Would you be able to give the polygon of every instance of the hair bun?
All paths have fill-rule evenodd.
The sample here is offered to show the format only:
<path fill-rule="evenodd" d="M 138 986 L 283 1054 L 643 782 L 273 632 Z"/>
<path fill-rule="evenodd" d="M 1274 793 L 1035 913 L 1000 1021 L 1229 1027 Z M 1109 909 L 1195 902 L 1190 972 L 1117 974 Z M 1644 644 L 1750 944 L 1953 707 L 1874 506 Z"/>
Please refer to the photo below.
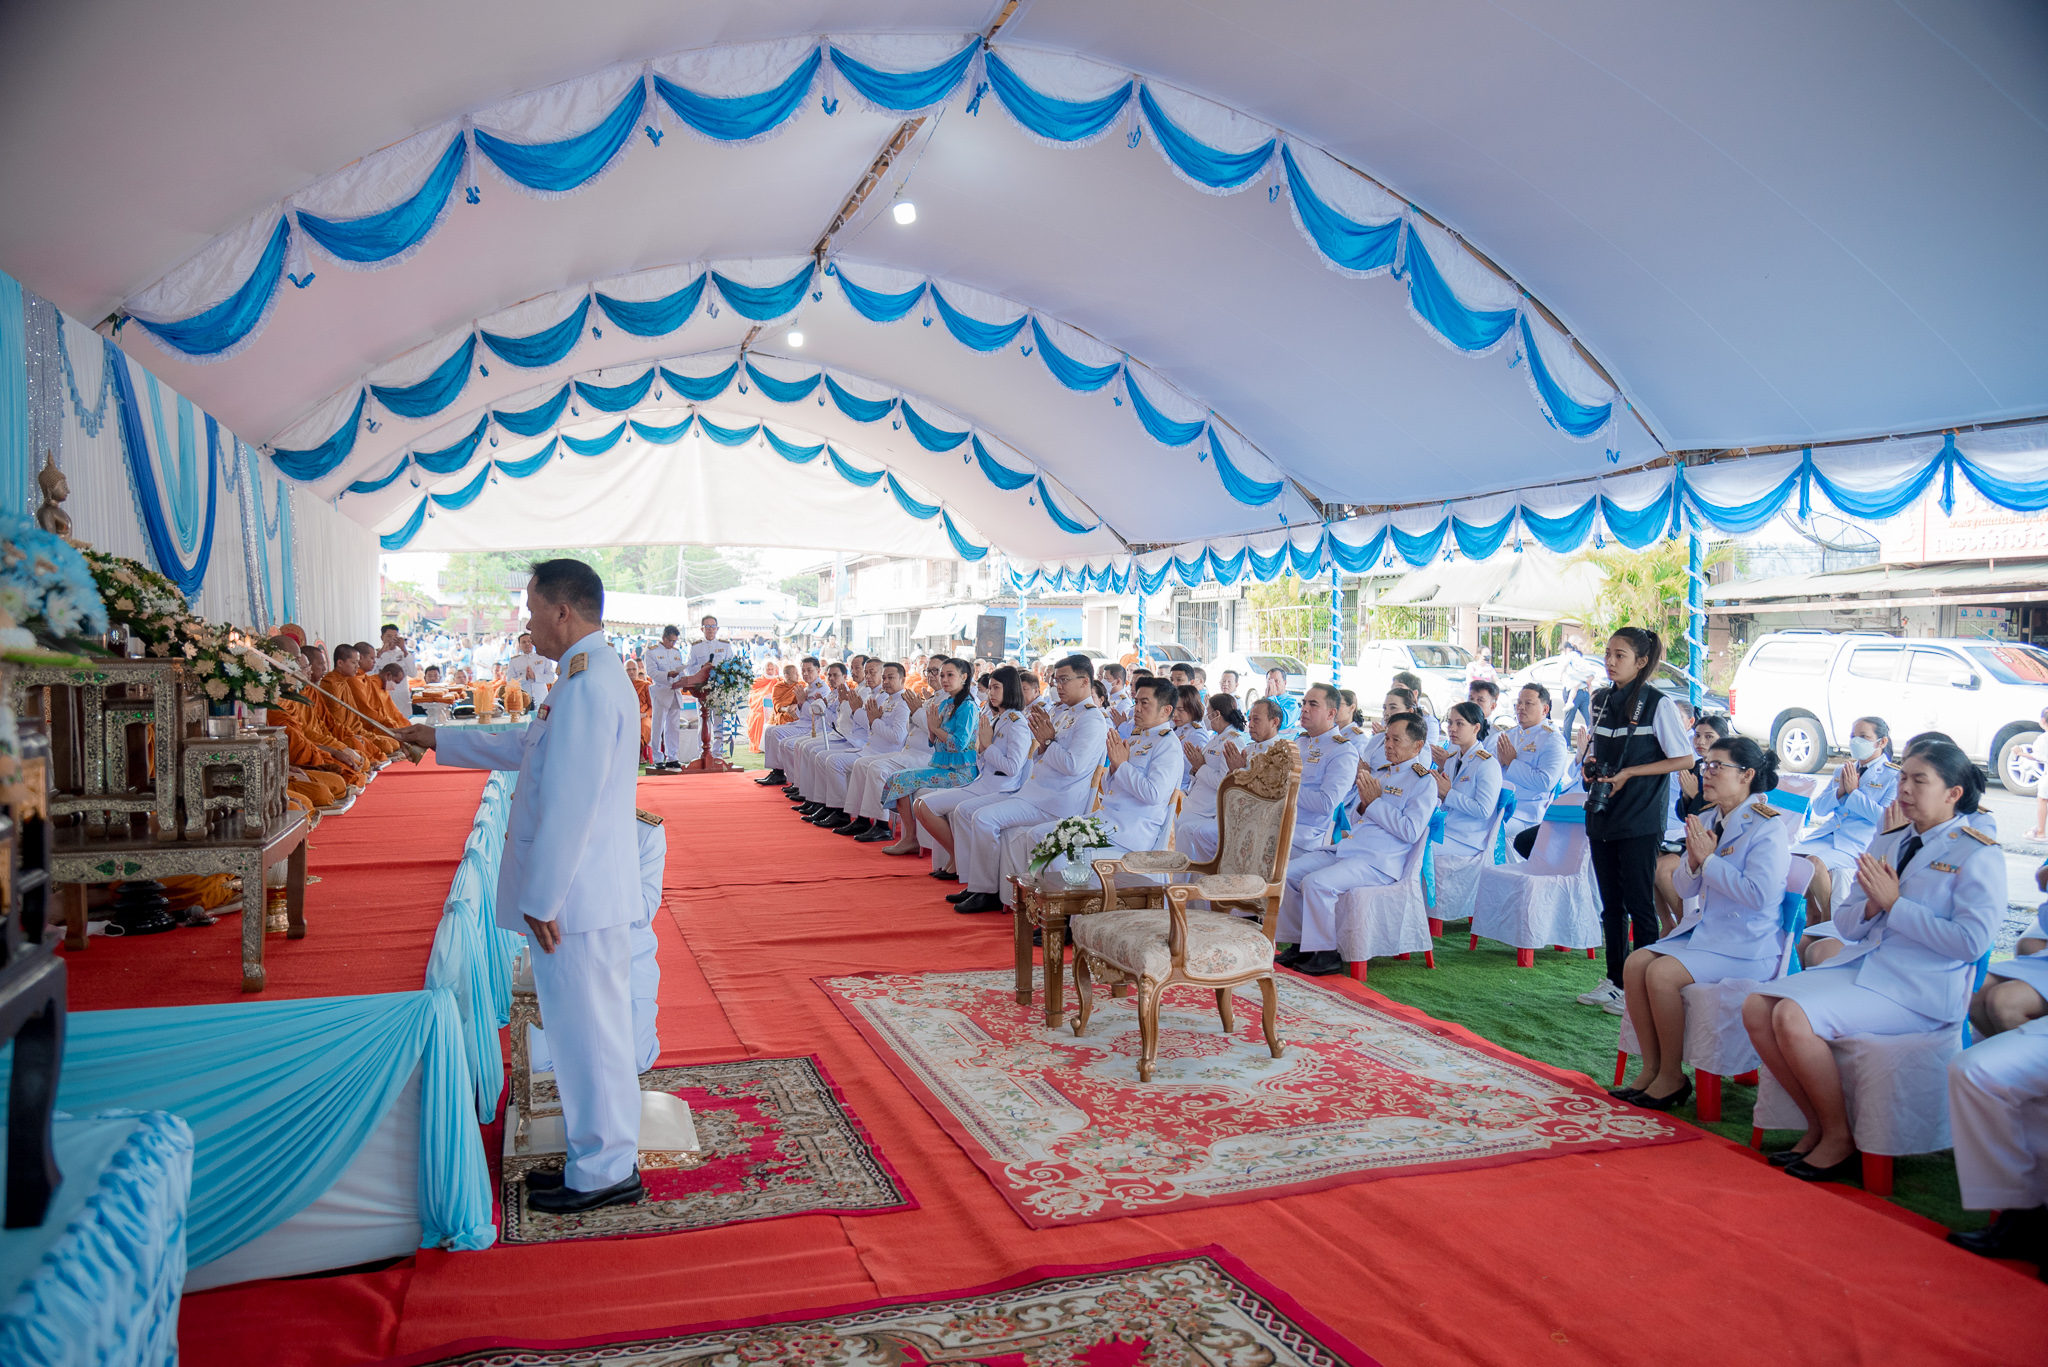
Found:
<path fill-rule="evenodd" d="M 1778 773 L 1780 766 L 1779 756 L 1774 748 L 1765 748 L 1757 776 L 1762 782 L 1764 791 L 1776 789 L 1779 783 Z"/>

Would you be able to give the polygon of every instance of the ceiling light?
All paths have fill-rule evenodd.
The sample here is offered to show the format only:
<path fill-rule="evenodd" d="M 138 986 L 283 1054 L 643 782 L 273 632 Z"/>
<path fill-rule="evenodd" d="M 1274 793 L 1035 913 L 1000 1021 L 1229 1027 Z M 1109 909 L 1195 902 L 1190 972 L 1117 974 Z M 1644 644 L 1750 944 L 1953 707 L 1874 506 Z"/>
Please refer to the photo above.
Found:
<path fill-rule="evenodd" d="M 916 221 L 917 214 L 916 205 L 910 200 L 900 200 L 894 204 L 892 211 L 895 222 L 899 225 L 908 225 Z"/>
<path fill-rule="evenodd" d="M 800 330 L 792 329 L 787 333 L 787 343 L 792 348 L 801 348 L 804 344 L 804 335 Z"/>

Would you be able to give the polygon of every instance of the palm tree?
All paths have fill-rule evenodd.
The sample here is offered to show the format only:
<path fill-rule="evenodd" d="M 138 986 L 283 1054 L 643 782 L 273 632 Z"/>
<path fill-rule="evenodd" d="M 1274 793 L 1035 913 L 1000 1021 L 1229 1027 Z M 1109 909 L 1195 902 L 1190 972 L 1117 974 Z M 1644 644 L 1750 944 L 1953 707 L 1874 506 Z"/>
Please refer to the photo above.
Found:
<path fill-rule="evenodd" d="M 1595 565 L 1607 575 L 1595 599 L 1581 614 L 1594 652 L 1615 629 L 1625 626 L 1648 627 L 1658 632 L 1665 644 L 1666 659 L 1682 669 L 1691 656 L 1685 637 L 1688 615 L 1688 543 L 1665 539 L 1640 552 L 1615 545 L 1581 551 L 1571 562 Z M 1701 562 L 1705 571 L 1732 558 L 1729 546 L 1722 544 L 1709 549 Z"/>

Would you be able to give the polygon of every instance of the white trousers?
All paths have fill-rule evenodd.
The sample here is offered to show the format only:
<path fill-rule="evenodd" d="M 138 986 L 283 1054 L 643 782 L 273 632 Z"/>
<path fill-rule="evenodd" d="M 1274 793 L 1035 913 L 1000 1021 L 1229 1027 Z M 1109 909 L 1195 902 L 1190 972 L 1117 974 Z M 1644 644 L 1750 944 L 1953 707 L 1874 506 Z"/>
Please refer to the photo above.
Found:
<path fill-rule="evenodd" d="M 948 818 L 951 825 L 956 851 L 959 847 L 962 826 L 958 819 L 958 810 L 964 804 L 976 798 L 1001 796 L 997 794 L 976 793 L 970 785 L 952 789 L 919 790 L 918 798 L 933 815 Z M 934 872 L 945 871 L 953 867 L 953 862 L 946 852 L 920 824 L 917 829 L 921 847 L 932 854 Z"/>
<path fill-rule="evenodd" d="M 1219 826 L 1216 818 L 1194 817 L 1182 817 L 1175 825 L 1175 847 L 1192 861 L 1203 862 L 1215 858 L 1219 840 Z"/>
<path fill-rule="evenodd" d="M 952 822 L 958 869 L 968 890 L 979 893 L 1002 893 L 1003 833 L 1013 827 L 1026 827 L 1060 818 L 1061 813 L 1046 811 L 1034 803 L 1011 795 L 993 795 L 964 801 L 953 811 Z"/>
<path fill-rule="evenodd" d="M 636 1165 L 640 1118 L 632 1002 L 632 930 L 623 924 L 597 930 L 563 935 L 552 954 L 530 945 L 537 996 L 561 1101 L 567 1141 L 566 1186 L 579 1192 L 601 1189 L 626 1180 Z"/>
<path fill-rule="evenodd" d="M 1948 1064 L 1948 1089 L 1955 1160 L 1964 1208 L 2013 1211 L 2048 1204 L 2048 1033 L 2025 1033 L 2015 1029 L 1991 1037 L 1954 1056 Z"/>
<path fill-rule="evenodd" d="M 843 750 L 835 750 L 829 754 L 822 775 L 826 794 L 824 801 L 830 806 L 859 816 L 849 798 L 849 785 L 854 767 L 868 757 L 863 749 L 849 747 Z"/>
<path fill-rule="evenodd" d="M 1291 853 L 1275 940 L 1295 942 L 1305 953 L 1338 949 L 1338 903 L 1344 893 L 1358 887 L 1392 885 L 1399 871 L 1383 868 L 1379 861 L 1367 857 L 1342 855 L 1330 848 Z"/>
<path fill-rule="evenodd" d="M 652 1067 L 660 1052 L 657 1017 L 660 974 L 658 959 L 658 937 L 653 924 L 630 927 L 631 952 L 630 981 L 636 1071 L 643 1073 Z"/>
<path fill-rule="evenodd" d="M 791 765 L 786 771 L 789 777 L 798 784 L 801 796 L 808 801 L 821 800 L 821 789 L 815 773 L 815 767 L 832 742 L 828 735 L 797 740 L 790 748 Z"/>
<path fill-rule="evenodd" d="M 800 791 L 807 800 L 831 803 L 827 802 L 829 762 L 834 755 L 855 753 L 851 742 L 835 735 L 804 742 L 799 745 Z"/>
<path fill-rule="evenodd" d="M 895 774 L 928 762 L 928 758 L 906 750 L 901 750 L 893 753 L 863 756 L 850 771 L 847 788 L 847 810 L 857 817 L 864 817 L 876 822 L 888 821 L 893 814 L 882 806 L 881 797 L 889 778 Z"/>
<path fill-rule="evenodd" d="M 650 742 L 654 761 L 658 763 L 681 762 L 680 696 L 672 690 L 661 687 L 650 688 Z"/>
<path fill-rule="evenodd" d="M 794 722 L 764 728 L 764 760 L 770 769 L 781 769 L 787 774 L 787 755 L 786 746 L 798 740 L 809 736 L 810 728 L 808 722 Z"/>

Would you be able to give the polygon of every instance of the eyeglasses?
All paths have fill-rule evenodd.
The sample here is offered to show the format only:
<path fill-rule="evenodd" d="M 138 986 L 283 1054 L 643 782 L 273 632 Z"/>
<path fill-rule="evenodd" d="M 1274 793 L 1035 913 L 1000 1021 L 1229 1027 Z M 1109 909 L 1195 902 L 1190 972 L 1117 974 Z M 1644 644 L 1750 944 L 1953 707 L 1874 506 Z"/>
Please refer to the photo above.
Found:
<path fill-rule="evenodd" d="M 1738 772 L 1748 772 L 1744 767 L 1729 762 L 1708 760 L 1701 762 L 1699 768 L 1702 777 L 1710 777 L 1719 771 L 1726 770 Z"/>

